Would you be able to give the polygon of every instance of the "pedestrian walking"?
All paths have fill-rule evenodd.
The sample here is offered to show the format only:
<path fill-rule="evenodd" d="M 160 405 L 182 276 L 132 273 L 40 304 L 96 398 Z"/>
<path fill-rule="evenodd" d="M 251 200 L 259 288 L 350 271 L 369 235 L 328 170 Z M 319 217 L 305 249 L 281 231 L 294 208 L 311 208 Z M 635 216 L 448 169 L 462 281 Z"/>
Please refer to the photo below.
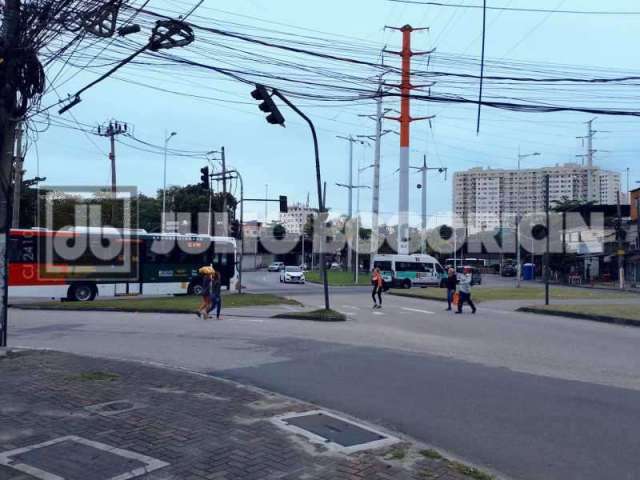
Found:
<path fill-rule="evenodd" d="M 202 283 L 201 281 L 202 289 L 202 301 L 200 306 L 197 311 L 196 315 L 200 318 L 204 319 L 208 318 L 208 313 L 210 309 L 212 279 L 214 271 L 212 267 L 203 267 L 199 269 L 199 272 L 202 277 Z"/>
<path fill-rule="evenodd" d="M 454 299 L 454 295 L 456 291 L 458 280 L 454 269 L 449 267 L 448 271 L 448 275 L 445 281 L 447 290 L 447 298 L 448 306 L 447 311 L 452 311 L 452 303 Z"/>
<path fill-rule="evenodd" d="M 472 309 L 472 313 L 475 314 L 476 312 L 476 308 L 472 300 L 471 295 L 472 271 L 470 267 L 465 267 L 464 272 L 462 276 L 459 280 L 459 297 L 458 308 L 456 314 L 462 314 L 462 308 L 464 303 L 467 302 Z"/>
<path fill-rule="evenodd" d="M 220 320 L 221 318 L 220 312 L 222 307 L 221 284 L 221 277 L 220 273 L 216 271 L 213 275 L 211 284 L 210 301 L 209 308 L 208 312 L 212 312 L 215 307 L 216 313 L 216 319 Z"/>
<path fill-rule="evenodd" d="M 373 271 L 372 278 L 372 286 L 373 284 L 372 296 L 374 303 L 373 309 L 378 309 L 382 307 L 382 294 L 384 283 L 381 272 L 379 267 L 375 267 Z"/>

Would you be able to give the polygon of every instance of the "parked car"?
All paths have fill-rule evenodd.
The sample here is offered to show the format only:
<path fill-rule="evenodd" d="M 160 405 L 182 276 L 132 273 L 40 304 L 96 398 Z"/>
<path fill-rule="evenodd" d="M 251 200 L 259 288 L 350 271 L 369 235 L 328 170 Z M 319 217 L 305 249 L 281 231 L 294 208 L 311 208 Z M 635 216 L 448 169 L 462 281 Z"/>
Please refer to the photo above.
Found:
<path fill-rule="evenodd" d="M 280 271 L 280 283 L 305 283 L 305 278 L 303 270 L 298 266 L 285 266 L 283 270 Z"/>
<path fill-rule="evenodd" d="M 517 269 L 515 265 L 510 264 L 506 264 L 501 267 L 501 276 L 506 277 L 515 277 L 517 274 Z"/>
<path fill-rule="evenodd" d="M 332 262 L 330 266 L 330 270 L 341 270 L 342 268 L 340 264 L 336 262 Z"/>
<path fill-rule="evenodd" d="M 482 281 L 481 273 L 479 269 L 475 267 L 467 266 L 457 266 L 456 271 L 457 275 L 459 279 L 463 274 L 465 269 L 471 269 L 472 280 L 471 283 L 473 285 L 481 285 Z"/>
<path fill-rule="evenodd" d="M 280 271 L 285 268 L 284 262 L 274 262 L 269 265 L 268 270 L 270 272 L 276 272 Z"/>

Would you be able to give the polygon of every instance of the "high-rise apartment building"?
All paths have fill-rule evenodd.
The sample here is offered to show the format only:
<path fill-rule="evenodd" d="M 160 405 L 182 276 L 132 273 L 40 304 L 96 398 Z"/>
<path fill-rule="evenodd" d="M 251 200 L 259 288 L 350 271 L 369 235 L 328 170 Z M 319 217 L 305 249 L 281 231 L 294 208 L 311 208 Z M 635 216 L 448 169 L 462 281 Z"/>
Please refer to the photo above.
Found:
<path fill-rule="evenodd" d="M 552 167 L 514 170 L 475 168 L 454 174 L 453 187 L 453 208 L 459 224 L 463 223 L 473 230 L 482 230 L 512 225 L 517 215 L 523 215 L 545 211 L 545 194 L 544 183 L 545 175 L 550 175 L 550 202 L 565 200 L 592 201 L 601 204 L 615 204 L 617 194 L 620 189 L 620 174 L 595 167 L 587 167 L 576 164 L 565 164 Z"/>
<path fill-rule="evenodd" d="M 280 213 L 280 223 L 285 229 L 288 234 L 301 234 L 309 216 L 315 217 L 318 213 L 317 209 L 311 208 L 303 204 L 295 204 L 288 206 L 288 212 L 284 213 Z"/>

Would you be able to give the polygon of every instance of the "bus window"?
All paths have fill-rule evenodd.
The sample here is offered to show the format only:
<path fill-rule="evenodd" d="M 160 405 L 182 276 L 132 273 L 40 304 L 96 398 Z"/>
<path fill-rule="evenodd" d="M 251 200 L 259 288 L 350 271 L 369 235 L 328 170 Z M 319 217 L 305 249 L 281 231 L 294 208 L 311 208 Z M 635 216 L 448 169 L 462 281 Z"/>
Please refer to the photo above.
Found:
<path fill-rule="evenodd" d="M 409 262 L 396 262 L 396 271 L 399 272 L 409 272 L 422 271 L 422 269 L 421 264 L 417 263 Z"/>
<path fill-rule="evenodd" d="M 435 264 L 436 270 L 437 273 L 441 274 L 445 273 L 443 267 L 439 264 Z"/>
<path fill-rule="evenodd" d="M 391 271 L 392 269 L 392 262 L 390 261 L 375 261 L 374 264 L 374 268 L 378 268 L 382 271 Z"/>
<path fill-rule="evenodd" d="M 420 263 L 415 265 L 419 266 L 416 270 L 417 272 L 421 272 L 432 273 L 433 271 L 433 264 L 431 263 Z"/>

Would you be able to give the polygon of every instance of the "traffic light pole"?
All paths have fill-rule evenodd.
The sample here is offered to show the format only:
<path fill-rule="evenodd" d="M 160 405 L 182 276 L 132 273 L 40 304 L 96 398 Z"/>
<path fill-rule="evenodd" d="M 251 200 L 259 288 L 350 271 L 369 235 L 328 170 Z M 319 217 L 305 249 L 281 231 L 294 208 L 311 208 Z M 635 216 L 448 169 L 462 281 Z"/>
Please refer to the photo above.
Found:
<path fill-rule="evenodd" d="M 319 256 L 321 274 L 323 281 L 325 308 L 327 311 L 330 307 L 328 285 L 328 281 L 326 273 L 326 266 L 324 258 L 324 251 L 323 247 L 324 219 L 322 215 L 325 211 L 325 205 L 322 193 L 322 186 L 320 166 L 319 149 L 317 135 L 313 122 L 300 110 L 278 91 L 275 88 L 272 93 L 279 98 L 296 113 L 306 121 L 310 128 L 312 134 L 314 146 L 317 191 L 318 199 L 318 203 L 322 226 L 321 227 L 321 238 Z"/>
<path fill-rule="evenodd" d="M 244 223 L 243 221 L 244 217 L 244 189 L 242 175 L 236 170 L 227 170 L 225 175 L 222 176 L 223 182 L 232 177 L 228 175 L 235 175 L 239 179 L 240 183 L 240 226 L 239 230 L 240 242 L 240 258 L 238 262 L 238 293 L 243 294 L 242 278 L 242 274 L 244 254 L 244 231 L 243 227 Z M 212 180 L 217 174 L 211 174 Z"/>

